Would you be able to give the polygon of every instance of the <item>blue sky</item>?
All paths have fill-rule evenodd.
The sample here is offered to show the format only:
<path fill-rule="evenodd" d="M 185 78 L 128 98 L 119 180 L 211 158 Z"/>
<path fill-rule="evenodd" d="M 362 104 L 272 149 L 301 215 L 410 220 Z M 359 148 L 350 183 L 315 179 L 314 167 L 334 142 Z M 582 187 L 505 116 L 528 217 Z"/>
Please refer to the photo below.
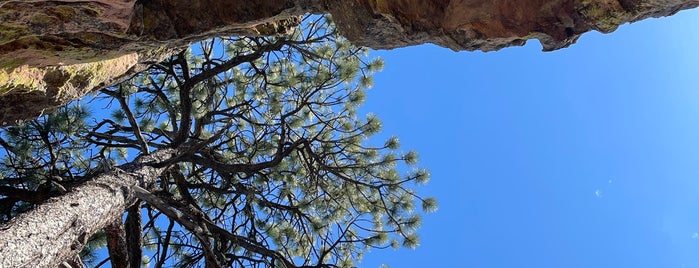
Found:
<path fill-rule="evenodd" d="M 690 10 L 668 18 L 647 20 L 624 26 L 612 34 L 586 33 L 571 48 L 544 53 L 536 40 L 529 41 L 526 46 L 510 48 L 495 52 L 457 52 L 431 45 L 373 52 L 386 60 L 385 70 L 375 75 L 375 87 L 370 90 L 363 111 L 376 113 L 384 122 L 383 135 L 398 135 L 404 149 L 415 149 L 421 154 L 421 165 L 431 170 L 433 180 L 419 190 L 423 195 L 438 197 L 441 209 L 424 217 L 421 230 L 421 246 L 414 250 L 374 250 L 365 257 L 360 267 L 377 267 L 383 263 L 396 267 L 470 267 L 485 268 L 530 267 L 542 268 L 609 267 L 672 267 L 699 268 L 699 51 L 699 10 Z"/>

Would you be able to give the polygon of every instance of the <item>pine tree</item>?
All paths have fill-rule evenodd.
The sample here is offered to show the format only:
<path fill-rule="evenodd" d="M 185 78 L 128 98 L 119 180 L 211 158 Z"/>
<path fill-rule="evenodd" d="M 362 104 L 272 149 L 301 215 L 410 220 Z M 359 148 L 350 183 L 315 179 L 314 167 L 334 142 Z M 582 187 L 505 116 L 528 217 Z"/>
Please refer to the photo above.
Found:
<path fill-rule="evenodd" d="M 356 111 L 365 98 L 365 90 L 372 86 L 371 74 L 383 68 L 382 60 L 366 58 L 367 50 L 355 47 L 337 35 L 329 19 L 307 16 L 302 27 L 285 37 L 242 37 L 218 38 L 197 44 L 121 84 L 104 90 L 91 99 L 77 102 L 27 124 L 3 130 L 0 144 L 5 151 L 0 170 L 0 207 L 4 223 L 0 230 L 0 266 L 55 266 L 80 254 L 83 260 L 94 265 L 105 263 L 94 251 L 106 245 L 113 267 L 134 267 L 146 262 L 155 267 L 353 267 L 368 248 L 415 247 L 419 242 L 415 232 L 421 221 L 416 205 L 429 212 L 436 209 L 435 199 L 418 197 L 412 185 L 428 182 L 429 172 L 416 168 L 417 153 L 400 151 L 397 137 L 375 146 L 367 139 L 381 130 L 381 122 L 375 115 L 359 116 Z"/>

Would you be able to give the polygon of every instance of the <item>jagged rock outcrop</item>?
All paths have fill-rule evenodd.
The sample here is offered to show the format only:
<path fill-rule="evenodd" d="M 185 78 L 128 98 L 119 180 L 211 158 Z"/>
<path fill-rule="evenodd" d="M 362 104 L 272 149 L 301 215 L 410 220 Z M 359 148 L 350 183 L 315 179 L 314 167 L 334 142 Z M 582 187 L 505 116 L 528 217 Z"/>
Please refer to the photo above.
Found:
<path fill-rule="evenodd" d="M 511 46 L 520 46 L 530 39 L 538 39 L 546 52 L 566 47 L 574 43 L 580 35 L 591 30 L 595 30 L 606 33 L 616 30 L 619 25 L 652 17 L 670 16 L 684 9 L 694 8 L 699 5 L 699 1 L 695 0 L 523 0 L 516 1 L 505 0 L 367 0 L 363 1 L 340 1 L 328 7 L 346 37 L 357 44 L 379 49 L 384 49 L 428 43 L 432 43 L 455 50 L 474 50 L 491 51 Z"/>
<path fill-rule="evenodd" d="M 284 34 L 298 24 L 298 16 L 307 13 L 331 13 L 343 34 L 355 44 L 384 49 L 428 43 L 433 43 L 456 50 L 496 50 L 504 47 L 522 45 L 529 39 L 538 39 L 546 52 L 572 45 L 582 33 L 592 30 L 608 33 L 615 30 L 619 25 L 651 17 L 669 16 L 681 10 L 699 6 L 699 0 L 407 0 L 263 0 L 247 1 L 211 0 L 0 0 L 0 127 L 38 116 L 48 110 L 80 97 L 89 92 L 122 80 L 194 41 L 217 35 L 265 35 Z"/>
<path fill-rule="evenodd" d="M 149 63 L 157 62 L 192 42 L 216 35 L 265 35 L 284 34 L 298 24 L 299 18 L 294 15 L 303 13 L 305 5 L 283 1 L 234 1 L 210 0 L 193 1 L 183 0 L 150 0 L 146 1 L 128 0 L 36 0 L 30 1 L 0 0 L 0 126 L 15 124 L 24 120 L 34 118 L 54 108 L 81 97 L 87 93 L 120 81 L 146 68 Z"/>

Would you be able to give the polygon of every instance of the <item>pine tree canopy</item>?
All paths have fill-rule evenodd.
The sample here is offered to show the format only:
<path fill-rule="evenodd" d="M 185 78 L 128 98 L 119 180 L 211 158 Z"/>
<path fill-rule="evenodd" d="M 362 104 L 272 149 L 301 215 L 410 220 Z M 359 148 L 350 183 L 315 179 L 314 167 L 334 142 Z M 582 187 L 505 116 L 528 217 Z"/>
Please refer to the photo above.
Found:
<path fill-rule="evenodd" d="M 139 157 L 150 155 L 157 159 L 146 164 L 163 170 L 157 178 L 131 189 L 138 201 L 85 242 L 80 257 L 90 266 L 132 267 L 142 265 L 150 267 L 355 267 L 370 248 L 404 247 L 413 248 L 419 244 L 416 230 L 421 224 L 420 213 L 434 211 L 437 205 L 435 199 L 419 197 L 414 187 L 429 180 L 429 171 L 417 167 L 417 153 L 401 150 L 398 138 L 392 137 L 382 142 L 370 137 L 381 131 L 381 122 L 376 116 L 359 114 L 357 109 L 365 99 L 365 91 L 372 86 L 372 74 L 383 68 L 383 61 L 367 57 L 368 50 L 353 46 L 337 34 L 329 18 L 308 16 L 292 35 L 279 37 L 239 37 L 217 38 L 198 43 L 124 82 L 23 125 L 1 129 L 0 137 L 0 213 L 4 224 L 47 201 L 57 199 L 106 172 L 124 170 Z"/>

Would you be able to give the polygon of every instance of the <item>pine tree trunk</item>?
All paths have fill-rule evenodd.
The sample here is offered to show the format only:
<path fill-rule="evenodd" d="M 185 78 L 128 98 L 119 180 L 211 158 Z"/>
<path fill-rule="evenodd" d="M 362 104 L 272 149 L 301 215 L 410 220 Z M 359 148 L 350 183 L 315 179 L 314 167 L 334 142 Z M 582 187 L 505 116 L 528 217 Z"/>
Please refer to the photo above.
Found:
<path fill-rule="evenodd" d="M 125 224 L 126 246 L 128 253 L 129 258 L 127 267 L 133 268 L 137 268 L 141 266 L 142 246 L 142 224 L 141 206 L 139 202 L 128 209 L 128 213 Z"/>
<path fill-rule="evenodd" d="M 130 163 L 105 173 L 61 196 L 52 199 L 30 211 L 19 215 L 0 227 L 0 267 L 56 267 L 61 263 L 74 257 L 80 252 L 88 238 L 93 234 L 115 220 L 120 218 L 126 209 L 134 203 L 136 199 L 133 194 L 133 186 L 147 187 L 152 186 L 158 177 L 165 168 L 152 167 L 147 163 L 157 163 L 170 158 L 172 150 L 160 150 L 148 156 L 139 158 Z"/>
<path fill-rule="evenodd" d="M 127 268 L 129 267 L 128 263 L 129 257 L 127 248 L 124 224 L 120 218 L 115 220 L 104 228 L 107 238 L 107 246 L 111 264 L 112 264 L 112 267 Z"/>

